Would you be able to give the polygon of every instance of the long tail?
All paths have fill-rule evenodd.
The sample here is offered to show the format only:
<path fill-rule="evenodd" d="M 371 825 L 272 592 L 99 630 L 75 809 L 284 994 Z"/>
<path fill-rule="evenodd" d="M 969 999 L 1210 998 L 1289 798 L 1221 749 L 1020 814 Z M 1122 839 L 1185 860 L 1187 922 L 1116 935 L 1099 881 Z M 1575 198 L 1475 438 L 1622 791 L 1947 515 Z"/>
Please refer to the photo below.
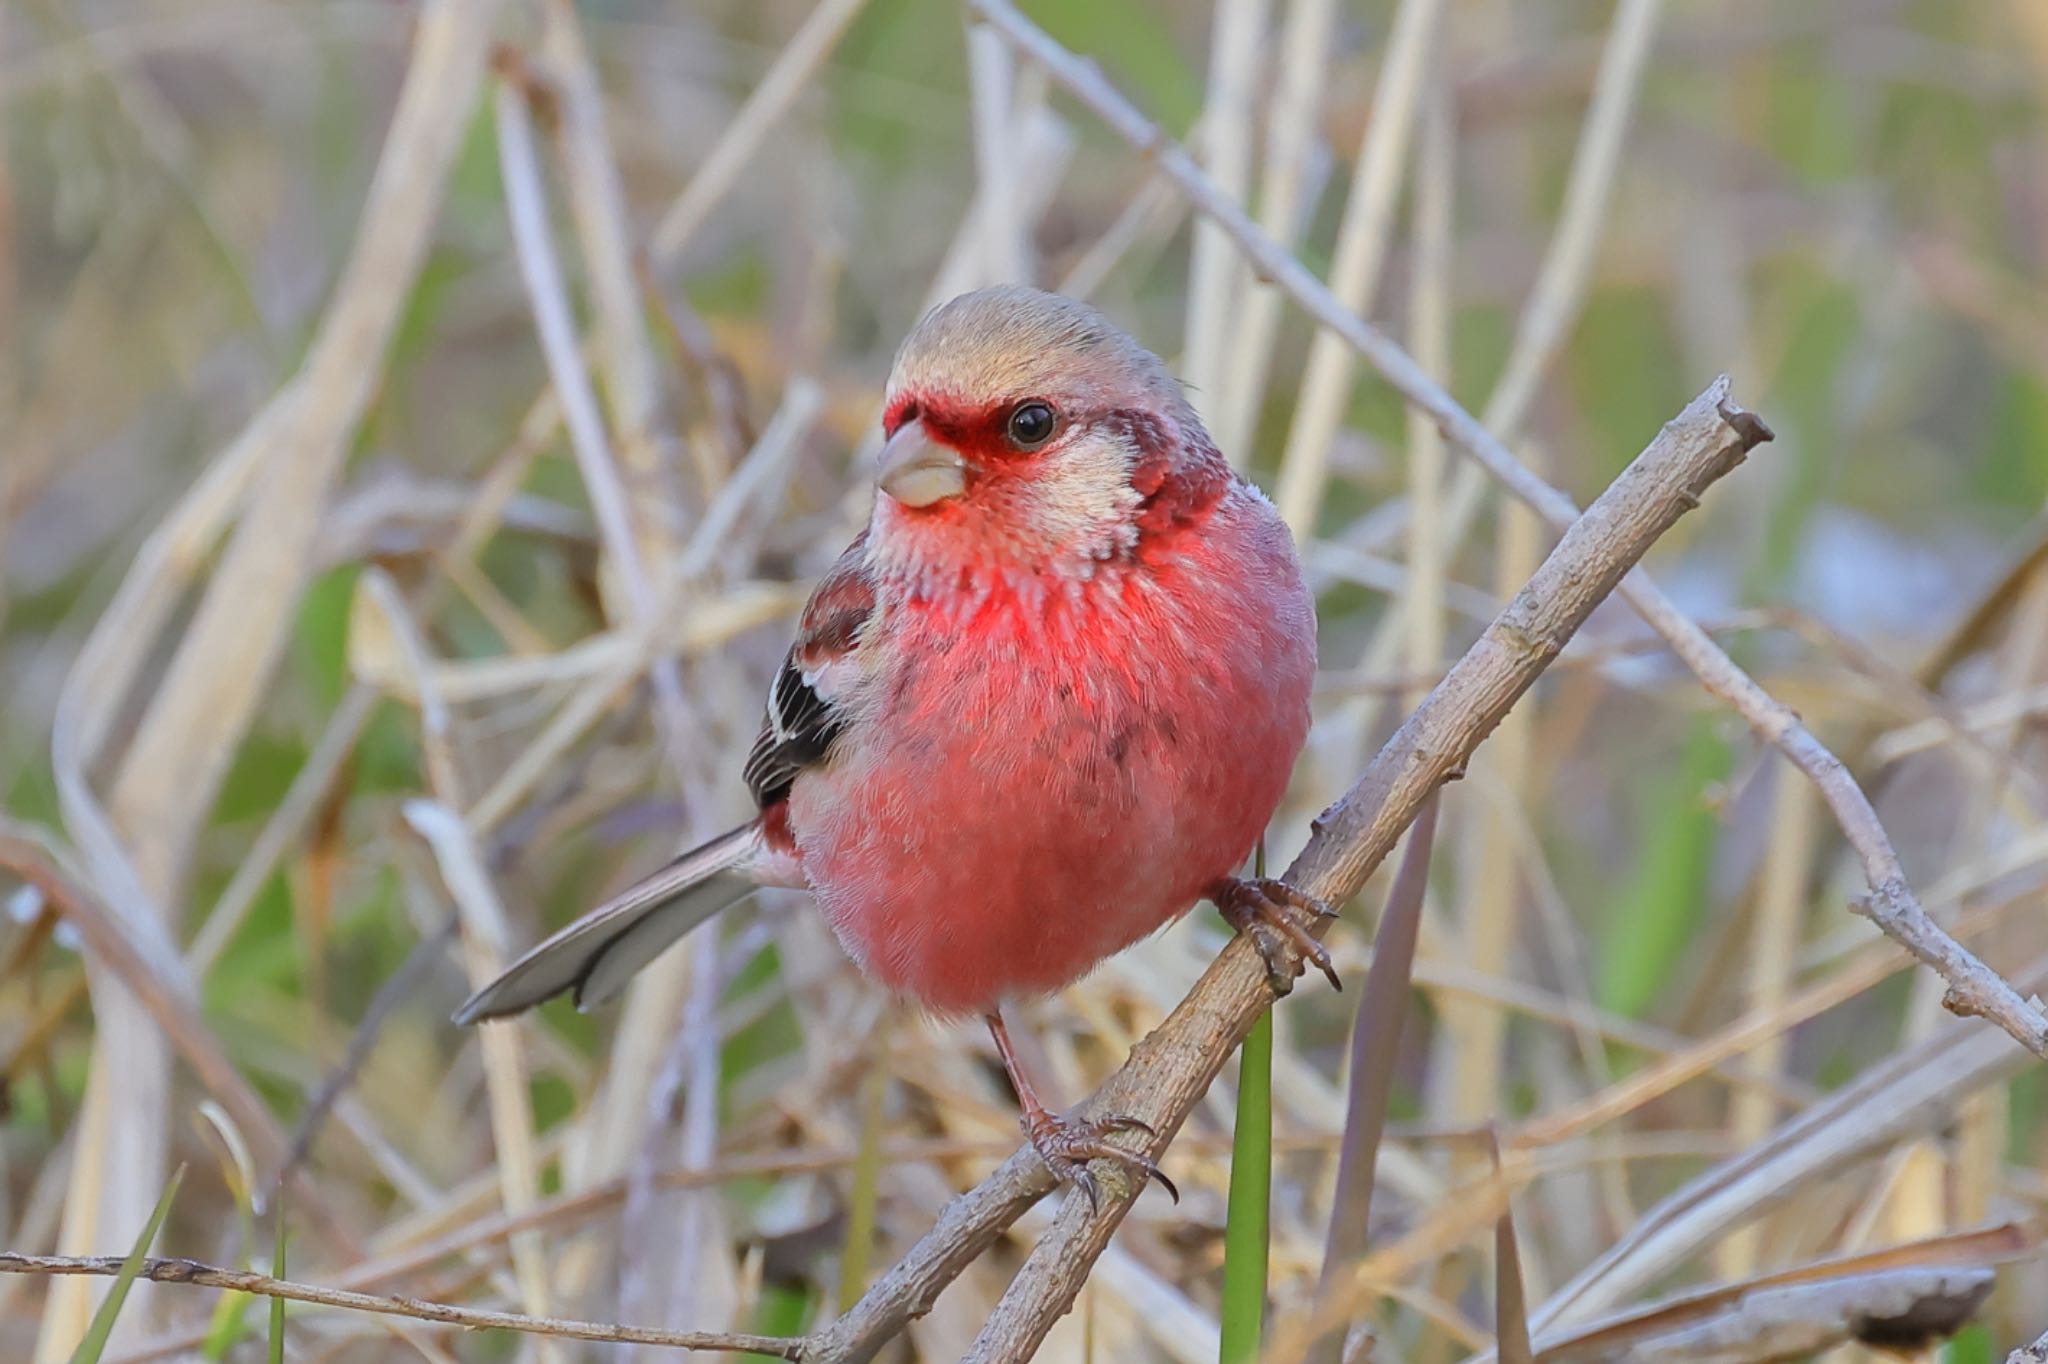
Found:
<path fill-rule="evenodd" d="M 571 989 L 579 1011 L 593 1008 L 616 996 L 635 973 L 701 923 L 745 897 L 760 884 L 750 870 L 764 848 L 758 819 L 693 849 L 546 939 L 464 1003 L 453 1017 L 461 1025 L 518 1013 Z"/>

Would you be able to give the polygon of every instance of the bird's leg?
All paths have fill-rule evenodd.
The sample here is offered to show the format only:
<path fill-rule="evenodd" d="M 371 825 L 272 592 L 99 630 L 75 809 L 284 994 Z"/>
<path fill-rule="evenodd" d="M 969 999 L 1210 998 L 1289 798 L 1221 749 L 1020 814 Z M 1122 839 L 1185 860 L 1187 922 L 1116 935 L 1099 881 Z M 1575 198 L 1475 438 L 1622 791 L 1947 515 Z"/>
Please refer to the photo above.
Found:
<path fill-rule="evenodd" d="M 1276 878 L 1224 878 L 1211 886 L 1206 894 L 1237 932 L 1249 935 L 1265 963 L 1272 988 L 1277 995 L 1288 994 L 1308 961 L 1314 963 L 1337 990 L 1342 988 L 1327 947 L 1310 931 L 1316 920 L 1336 917 L 1333 908 Z"/>
<path fill-rule="evenodd" d="M 1178 1189 L 1149 1156 L 1111 1144 L 1106 1138 L 1116 1131 L 1137 1131 L 1156 1136 L 1152 1126 L 1129 1116 L 1086 1121 L 1053 1113 L 1039 1099 L 1020 1062 L 999 1010 L 986 1014 L 986 1021 L 1020 1104 L 1022 1129 L 1040 1156 L 1060 1181 L 1074 1183 L 1087 1197 L 1092 1208 L 1098 1206 L 1098 1185 L 1086 1162 L 1106 1158 L 1157 1180 L 1177 1204 Z"/>

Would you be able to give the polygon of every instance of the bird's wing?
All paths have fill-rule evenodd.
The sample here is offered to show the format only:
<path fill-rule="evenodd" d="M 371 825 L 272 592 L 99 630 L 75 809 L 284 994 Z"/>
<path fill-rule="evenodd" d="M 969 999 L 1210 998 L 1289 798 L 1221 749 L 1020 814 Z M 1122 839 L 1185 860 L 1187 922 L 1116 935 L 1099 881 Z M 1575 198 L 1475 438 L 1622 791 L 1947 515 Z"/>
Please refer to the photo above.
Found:
<path fill-rule="evenodd" d="M 863 630 L 875 612 L 876 596 L 865 562 L 864 530 L 816 587 L 801 616 L 797 637 L 769 689 L 764 724 L 745 765 L 743 776 L 760 807 L 765 808 L 785 798 L 798 772 L 824 760 L 847 720 L 829 680 L 831 665 L 849 656 L 860 644 Z"/>

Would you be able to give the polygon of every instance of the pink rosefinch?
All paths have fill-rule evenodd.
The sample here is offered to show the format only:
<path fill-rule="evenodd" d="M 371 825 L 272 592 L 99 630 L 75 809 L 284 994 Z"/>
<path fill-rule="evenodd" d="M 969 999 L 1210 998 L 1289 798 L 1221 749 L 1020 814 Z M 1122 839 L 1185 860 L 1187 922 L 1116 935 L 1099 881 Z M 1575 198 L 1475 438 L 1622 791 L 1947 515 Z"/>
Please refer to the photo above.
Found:
<path fill-rule="evenodd" d="M 962 296 L 929 312 L 901 347 L 887 390 L 877 499 L 868 525 L 817 587 L 769 695 L 765 723 L 743 772 L 761 811 L 755 820 L 692 851 L 536 947 L 461 1008 L 460 1023 L 506 1015 L 573 988 L 580 1008 L 601 1002 L 689 929 L 763 885 L 810 889 L 846 950 L 870 977 L 940 1015 L 985 1015 L 1019 1098 L 1026 1132 L 1056 1173 L 1095 1193 L 1084 1162 L 1105 1157 L 1159 1174 L 1149 1159 L 1105 1140 L 1129 1119 L 1084 1123 L 1049 1112 L 1021 1071 L 999 1012 L 1006 1001 L 1055 991 L 1207 897 L 1281 969 L 1284 939 L 1329 974 L 1329 959 L 1306 925 L 1322 908 L 1280 882 L 1236 878 L 1282 794 L 1307 731 L 1316 642 L 1314 607 L 1287 529 L 1263 494 L 1231 471 L 1161 362 L 1088 306 L 1032 289 L 1004 287 Z"/>

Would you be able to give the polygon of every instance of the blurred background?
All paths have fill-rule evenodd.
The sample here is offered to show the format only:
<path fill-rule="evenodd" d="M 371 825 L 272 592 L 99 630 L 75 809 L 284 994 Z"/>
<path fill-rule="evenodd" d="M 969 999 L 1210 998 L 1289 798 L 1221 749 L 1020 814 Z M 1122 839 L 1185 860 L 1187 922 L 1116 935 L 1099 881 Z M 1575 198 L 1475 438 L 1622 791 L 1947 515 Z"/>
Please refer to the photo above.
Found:
<path fill-rule="evenodd" d="M 0 1249 L 123 1254 L 179 1164 L 186 1166 L 161 1251 L 268 1270 L 281 1167 L 291 1278 L 545 1314 L 789 1334 L 831 1317 L 1017 1143 L 1013 1103 L 981 1032 L 906 1013 L 857 977 L 802 897 L 769 895 L 670 957 L 621 1007 L 583 1018 L 561 1001 L 483 1040 L 446 1017 L 489 967 L 748 806 L 737 772 L 807 587 L 864 519 L 879 392 L 895 344 L 930 302 L 1008 276 L 1087 296 L 1176 366 L 1231 457 L 1275 494 L 1303 542 L 1323 616 L 1317 729 L 1267 847 L 1281 867 L 1403 712 L 1532 569 L 1549 542 L 1241 263 L 1136 153 L 949 0 L 587 0 L 583 4 L 6 0 L 0 19 L 0 809 Z M 1928 908 L 2027 991 L 2047 977 L 2048 755 L 2037 726 L 2048 688 L 2048 7 L 2035 0 L 1402 0 L 1032 0 L 1022 8 L 1196 153 L 1261 222 L 1583 504 L 1719 372 L 1778 433 L 1659 547 L 1650 569 L 1867 784 Z M 1942 1015 L 1939 987 L 1848 910 L 1863 881 L 1824 808 L 1617 605 L 1606 607 L 1446 797 L 1372 1214 L 1374 1359 L 1458 1360 L 1493 1339 L 1493 1222 L 1458 1193 L 1491 1176 L 1479 1130 L 1499 1129 L 1531 1304 L 1581 1324 L 1649 1297 L 2040 1214 L 2043 1077 L 2014 1045 Z M 1147 1194 L 1041 1359 L 1217 1359 L 1236 1065 L 1167 1154 L 1183 1203 Z M 1354 999 L 1309 980 L 1276 1013 L 1271 1321 L 1309 1301 L 1329 1219 Z M 1206 907 L 1023 1017 L 1060 1094 L 1079 1099 L 1184 992 L 1228 933 Z M 2000 1252 L 1902 1251 L 1898 1265 L 1940 1264 L 1962 1336 L 1912 1357 L 1993 1360 L 2048 1326 L 2031 1229 Z M 293 1309 L 291 1359 L 628 1359 L 632 1352 Z M 132 1298 L 109 1357 L 263 1358 L 267 1311 L 208 1291 L 160 1286 Z M 97 1298 L 92 1281 L 0 1276 L 0 1356 L 65 1360 Z M 949 1289 L 892 1358 L 958 1359 L 1044 1212 Z M 1866 1358 L 1853 1284 L 1807 1337 L 1644 1358 Z M 1380 882 L 1333 932 L 1340 970 L 1363 981 Z"/>

